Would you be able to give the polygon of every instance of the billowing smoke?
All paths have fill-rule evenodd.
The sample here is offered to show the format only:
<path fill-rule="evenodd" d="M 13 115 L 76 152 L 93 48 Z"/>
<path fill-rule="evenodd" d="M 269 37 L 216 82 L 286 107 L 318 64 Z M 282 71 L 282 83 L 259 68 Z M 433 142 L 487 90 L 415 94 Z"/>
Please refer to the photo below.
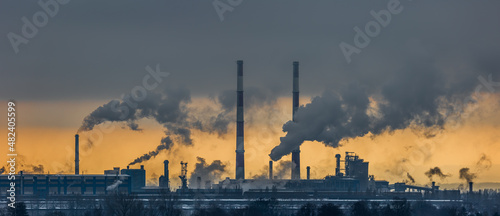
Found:
<path fill-rule="evenodd" d="M 482 171 L 490 169 L 492 165 L 492 161 L 491 160 L 487 155 L 483 154 L 482 154 L 480 158 L 477 162 L 476 165 L 476 170 L 477 168 L 478 172 L 482 172 Z"/>
<path fill-rule="evenodd" d="M 115 190 L 117 189 L 119 185 L 123 183 L 122 179 L 114 181 L 114 183 L 106 187 L 106 190 L 109 191 Z"/>
<path fill-rule="evenodd" d="M 149 186 L 158 186 L 159 184 L 158 179 L 159 181 L 158 177 L 159 177 L 156 173 L 152 173 L 150 178 L 147 180 L 146 185 Z"/>
<path fill-rule="evenodd" d="M 300 107 L 295 115 L 296 122 L 288 121 L 283 126 L 283 130 L 287 134 L 280 138 L 280 144 L 271 150 L 270 157 L 275 161 L 290 153 L 305 141 L 317 141 L 334 148 L 338 147 L 341 140 L 347 141 L 350 139 L 364 136 L 370 134 L 375 136 L 385 132 L 391 132 L 397 130 L 409 128 L 416 129 L 425 129 L 423 135 L 431 137 L 436 131 L 443 129 L 447 118 L 459 116 L 463 108 L 472 100 L 464 100 L 474 91 L 474 84 L 479 82 L 473 79 L 445 80 L 446 76 L 443 71 L 438 71 L 434 68 L 422 68 L 422 65 L 434 65 L 431 61 L 423 61 L 417 64 L 408 65 L 406 69 L 402 69 L 380 86 L 351 84 L 337 94 L 327 90 L 320 96 L 312 98 L 310 103 Z"/>
<path fill-rule="evenodd" d="M 220 107 L 220 111 L 208 112 L 194 112 L 194 109 L 187 107 L 191 102 L 190 92 L 187 89 L 181 88 L 176 89 L 170 88 L 160 92 L 148 92 L 146 97 L 142 100 L 138 101 L 126 96 L 123 100 L 113 100 L 99 107 L 84 118 L 83 122 L 77 133 L 93 130 L 98 125 L 107 122 L 114 122 L 123 123 L 130 129 L 136 131 L 141 131 L 137 121 L 144 118 L 153 119 L 164 127 L 166 137 L 162 138 L 161 143 L 155 150 L 141 156 L 130 164 L 140 163 L 155 157 L 162 150 L 168 150 L 176 143 L 187 145 L 192 145 L 193 141 L 191 137 L 191 129 L 196 129 L 203 132 L 218 134 L 220 136 L 228 132 L 228 125 L 235 120 L 235 116 L 233 112 L 236 104 L 236 91 L 233 90 L 220 93 L 216 102 Z M 252 105 L 250 107 L 274 103 L 276 98 L 271 96 L 256 88 L 245 89 L 245 102 Z M 89 139 L 89 149 L 93 144 Z M 213 116 L 206 116 L 215 113 Z"/>
<path fill-rule="evenodd" d="M 289 179 L 291 176 L 291 170 L 293 165 L 292 161 L 281 161 L 277 164 L 276 164 L 273 170 L 273 178 L 276 177 L 279 179 Z"/>
<path fill-rule="evenodd" d="M 226 164 L 219 160 L 215 160 L 210 164 L 208 164 L 204 158 L 198 157 L 197 158 L 197 163 L 196 163 L 194 171 L 192 172 L 189 180 L 189 184 L 191 188 L 197 188 L 198 186 L 197 182 L 197 178 L 201 178 L 201 182 L 203 186 L 205 184 L 204 183 L 208 181 L 213 182 L 221 180 L 222 175 L 227 172 L 227 164 Z"/>
<path fill-rule="evenodd" d="M 415 179 L 408 173 L 407 174 L 407 180 L 405 182 L 410 184 L 414 184 L 415 183 Z"/>
<path fill-rule="evenodd" d="M 268 179 L 269 177 L 269 166 L 267 165 L 265 166 L 261 169 L 259 170 L 257 174 L 252 174 L 251 172 L 251 178 L 249 179 Z"/>
<path fill-rule="evenodd" d="M 433 180 L 433 176 L 438 176 L 441 180 L 445 179 L 445 178 L 450 176 L 450 174 L 444 174 L 439 167 L 435 167 L 425 172 L 425 174 L 430 180 L 431 181 Z"/>
<path fill-rule="evenodd" d="M 124 100 L 113 100 L 101 106 L 85 117 L 81 126 L 78 131 L 78 133 L 91 130 L 96 126 L 105 122 L 119 122 L 126 123 L 129 129 L 136 131 L 141 130 L 138 126 L 137 121 L 144 118 L 149 118 L 154 120 L 165 127 L 167 136 L 169 135 L 173 136 L 181 143 L 187 145 L 192 145 L 191 133 L 189 128 L 191 124 L 188 119 L 188 113 L 186 105 L 191 102 L 190 92 L 186 89 L 182 88 L 176 89 L 168 89 L 162 92 L 148 92 L 147 96 L 141 100 L 133 100 L 128 97 L 124 97 Z"/>
<path fill-rule="evenodd" d="M 203 124 L 203 127 L 195 127 L 202 124 L 194 117 L 189 117 L 189 110 L 187 106 L 191 101 L 190 93 L 187 89 L 181 88 L 176 89 L 170 88 L 160 92 L 148 92 L 146 97 L 142 100 L 133 100 L 129 97 L 124 97 L 124 100 L 113 100 L 101 106 L 85 117 L 81 126 L 77 132 L 91 131 L 96 126 L 105 122 L 121 122 L 126 124 L 129 129 L 136 131 L 141 130 L 138 126 L 137 121 L 144 118 L 153 119 L 164 127 L 166 136 L 161 139 L 156 149 L 135 159 L 130 165 L 143 162 L 155 157 L 163 150 L 169 150 L 174 144 L 173 139 L 177 143 L 185 145 L 192 145 L 193 141 L 191 137 L 191 128 L 195 128 L 208 130 L 211 128 L 210 124 Z"/>
<path fill-rule="evenodd" d="M 476 174 L 471 172 L 469 168 L 463 168 L 459 170 L 459 178 L 465 180 L 467 181 L 465 182 L 472 182 L 477 176 Z"/>
<path fill-rule="evenodd" d="M 161 151 L 170 149 L 173 144 L 172 139 L 171 141 L 170 137 L 164 137 L 166 138 L 162 138 L 161 141 L 160 145 L 157 146 L 155 150 L 145 154 L 137 158 L 128 165 L 133 165 L 139 163 L 150 160 L 151 158 L 155 158 Z"/>
<path fill-rule="evenodd" d="M 474 167 L 475 172 L 472 172 L 470 168 L 466 167 L 459 170 L 460 179 L 466 180 L 466 182 L 471 182 L 476 178 L 477 178 L 480 173 L 491 168 L 492 164 L 491 160 L 487 155 L 483 154 L 482 154 L 478 161 L 476 163 Z"/>
<path fill-rule="evenodd" d="M 23 172 L 30 174 L 43 174 L 44 172 L 44 166 L 40 164 L 39 165 L 35 165 L 30 164 L 26 165 L 21 165 L 21 170 L 22 168 Z"/>

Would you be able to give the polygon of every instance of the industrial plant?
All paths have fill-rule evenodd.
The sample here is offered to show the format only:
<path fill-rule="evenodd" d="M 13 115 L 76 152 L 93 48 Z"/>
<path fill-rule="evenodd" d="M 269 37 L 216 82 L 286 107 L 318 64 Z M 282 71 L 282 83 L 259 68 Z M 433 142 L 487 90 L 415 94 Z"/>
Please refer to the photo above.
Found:
<path fill-rule="evenodd" d="M 391 183 L 383 180 L 377 180 L 369 172 L 369 162 L 365 160 L 354 152 L 345 152 L 331 156 L 336 166 L 332 168 L 332 174 L 319 179 L 311 179 L 311 167 L 306 167 L 305 179 L 301 174 L 301 167 L 300 148 L 293 149 L 291 157 L 291 179 L 281 179 L 273 174 L 273 160 L 269 161 L 267 178 L 251 179 L 245 177 L 244 115 L 243 102 L 244 98 L 243 75 L 243 61 L 239 60 L 237 64 L 236 124 L 235 173 L 234 179 L 229 177 L 216 182 L 196 176 L 196 185 L 188 185 L 188 161 L 177 164 L 170 164 L 168 160 L 163 161 L 163 174 L 159 177 L 157 186 L 146 186 L 146 171 L 142 165 L 137 169 L 115 167 L 100 174 L 89 175 L 80 173 L 79 144 L 79 135 L 75 134 L 74 174 L 32 174 L 20 172 L 15 175 L 15 184 L 17 188 L 18 199 L 25 203 L 28 209 L 47 210 L 54 209 L 67 210 L 73 208 L 69 202 L 79 199 L 92 200 L 97 201 L 114 194 L 130 194 L 147 203 L 165 196 L 176 201 L 175 205 L 184 211 L 192 211 L 201 205 L 205 206 L 216 205 L 223 209 L 236 209 L 243 208 L 251 202 L 260 199 L 277 199 L 285 210 L 295 211 L 301 206 L 307 203 L 319 205 L 327 203 L 333 203 L 340 206 L 350 205 L 361 200 L 375 201 L 381 203 L 391 203 L 396 198 L 411 201 L 427 201 L 436 206 L 461 205 L 471 202 L 470 197 L 474 195 L 473 182 L 469 182 L 468 187 L 469 191 L 451 190 L 443 190 L 433 181 L 431 186 L 419 186 L 406 182 Z M 299 108 L 299 62 L 293 62 L 293 110 L 292 121 L 295 121 L 295 114 Z M 178 177 L 182 185 L 176 189 L 171 186 L 169 166 L 181 166 L 181 173 Z M 0 175 L 0 194 L 5 197 L 11 181 L 7 175 Z"/>

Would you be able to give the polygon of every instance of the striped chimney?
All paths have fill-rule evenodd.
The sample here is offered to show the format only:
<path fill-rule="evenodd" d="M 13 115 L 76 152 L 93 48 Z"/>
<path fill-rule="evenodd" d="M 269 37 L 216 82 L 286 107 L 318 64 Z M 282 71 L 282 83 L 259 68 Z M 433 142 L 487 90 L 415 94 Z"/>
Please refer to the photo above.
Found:
<path fill-rule="evenodd" d="M 236 148 L 236 179 L 245 179 L 244 160 L 244 121 L 243 98 L 243 61 L 238 59 L 237 64 L 237 125 Z"/>
<path fill-rule="evenodd" d="M 295 114 L 299 107 L 299 62 L 294 60 L 293 65 L 293 106 L 292 119 L 295 123 Z M 296 149 L 292 151 L 292 169 L 291 178 L 294 179 L 300 179 L 300 147 L 297 147 Z"/>

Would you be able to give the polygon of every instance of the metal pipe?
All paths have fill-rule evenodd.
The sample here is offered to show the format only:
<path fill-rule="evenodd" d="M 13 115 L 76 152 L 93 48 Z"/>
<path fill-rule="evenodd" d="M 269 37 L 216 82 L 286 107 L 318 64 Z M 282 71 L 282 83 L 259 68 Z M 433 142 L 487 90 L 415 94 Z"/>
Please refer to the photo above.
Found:
<path fill-rule="evenodd" d="M 236 179 L 245 179 L 244 162 L 244 121 L 243 98 L 243 61 L 238 59 L 237 64 L 237 126 L 236 149 Z"/>
<path fill-rule="evenodd" d="M 296 121 L 295 115 L 299 107 L 299 62 L 294 60 L 293 65 L 293 104 L 292 121 Z M 292 169 L 291 178 L 293 179 L 297 179 L 297 180 L 301 178 L 300 173 L 300 147 L 298 147 L 292 151 Z"/>
<path fill-rule="evenodd" d="M 75 136 L 75 175 L 79 175 L 79 136 L 77 133 Z"/>
<path fill-rule="evenodd" d="M 272 180 L 273 178 L 273 161 L 271 161 L 273 160 L 269 161 L 269 179 Z"/>
<path fill-rule="evenodd" d="M 473 182 L 469 182 L 469 193 L 473 193 Z"/>

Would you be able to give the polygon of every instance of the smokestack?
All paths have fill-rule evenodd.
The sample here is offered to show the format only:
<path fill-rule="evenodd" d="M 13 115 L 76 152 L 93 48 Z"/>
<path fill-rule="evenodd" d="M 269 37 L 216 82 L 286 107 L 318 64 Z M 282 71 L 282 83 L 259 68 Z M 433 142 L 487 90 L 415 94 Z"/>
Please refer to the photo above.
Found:
<path fill-rule="evenodd" d="M 79 136 L 77 133 L 75 136 L 75 175 L 79 175 Z"/>
<path fill-rule="evenodd" d="M 142 170 L 144 170 L 144 165 L 141 165 L 140 168 Z"/>
<path fill-rule="evenodd" d="M 339 176 L 340 174 L 340 161 L 341 155 L 339 154 L 337 154 L 335 155 L 336 159 L 336 165 L 335 172 L 335 176 Z"/>
<path fill-rule="evenodd" d="M 245 179 L 244 162 L 244 122 L 243 99 L 243 61 L 238 59 L 237 64 L 237 126 L 236 149 L 236 179 Z"/>
<path fill-rule="evenodd" d="M 166 179 L 167 183 L 169 180 L 169 167 L 168 169 L 169 162 L 168 160 L 164 160 L 164 175 Z"/>
<path fill-rule="evenodd" d="M 473 182 L 469 182 L 469 193 L 473 193 Z"/>
<path fill-rule="evenodd" d="M 273 178 L 273 161 L 271 161 L 273 160 L 269 161 L 269 179 L 272 180 Z"/>
<path fill-rule="evenodd" d="M 299 105 L 299 62 L 294 60 L 293 65 L 293 104 L 292 121 L 296 122 L 295 121 L 295 114 L 298 109 Z M 294 179 L 300 179 L 300 147 L 297 147 L 296 149 L 292 151 L 292 169 L 291 178 Z"/>
<path fill-rule="evenodd" d="M 308 166 L 306 167 L 307 171 L 307 180 L 310 180 L 310 166 Z"/>

